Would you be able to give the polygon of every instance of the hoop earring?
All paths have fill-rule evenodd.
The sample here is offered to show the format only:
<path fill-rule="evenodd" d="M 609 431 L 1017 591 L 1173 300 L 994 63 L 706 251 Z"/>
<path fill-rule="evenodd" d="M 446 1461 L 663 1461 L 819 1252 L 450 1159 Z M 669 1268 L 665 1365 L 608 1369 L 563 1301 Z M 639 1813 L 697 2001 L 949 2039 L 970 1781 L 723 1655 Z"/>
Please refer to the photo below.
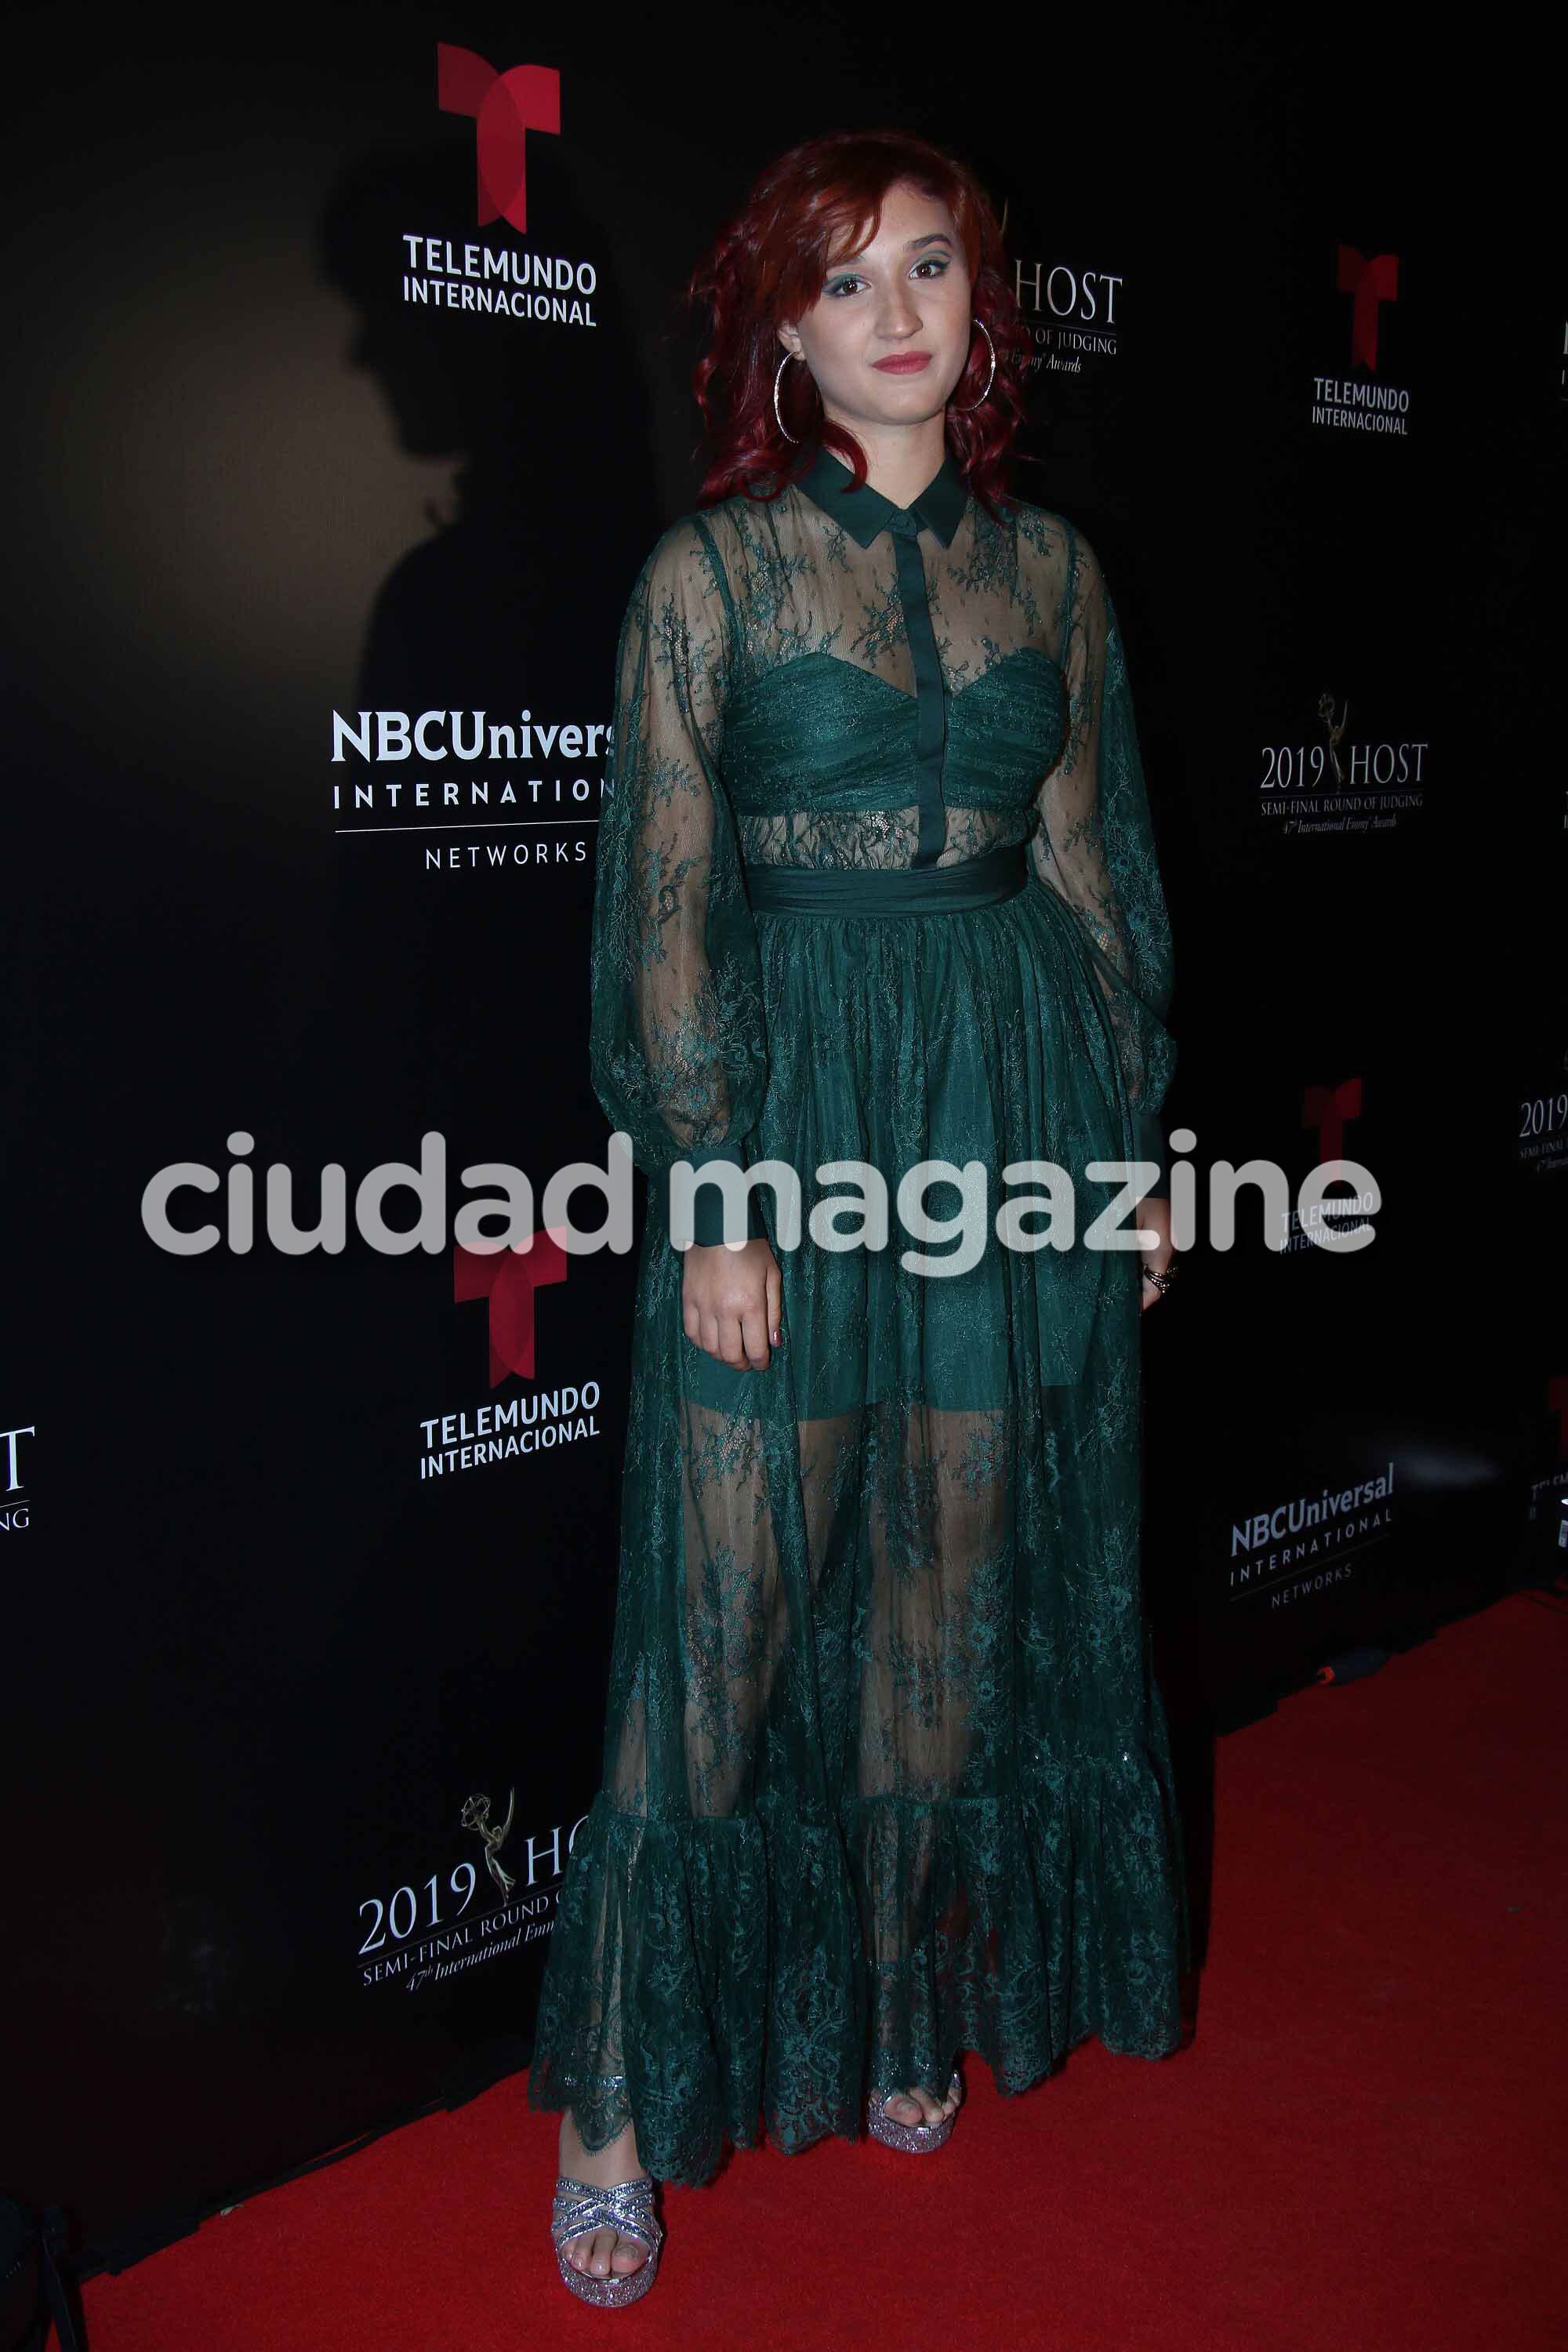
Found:
<path fill-rule="evenodd" d="M 793 355 L 785 350 L 781 361 L 773 382 L 773 403 L 779 431 L 785 439 L 798 446 L 798 437 L 789 433 L 784 424 L 780 408 L 779 390 L 784 368 Z"/>
<path fill-rule="evenodd" d="M 990 354 L 990 367 L 985 386 L 977 401 L 953 412 L 957 414 L 972 413 L 984 403 L 989 394 L 995 373 L 995 354 L 994 342 L 988 330 L 976 315 L 973 322 L 985 337 Z"/>

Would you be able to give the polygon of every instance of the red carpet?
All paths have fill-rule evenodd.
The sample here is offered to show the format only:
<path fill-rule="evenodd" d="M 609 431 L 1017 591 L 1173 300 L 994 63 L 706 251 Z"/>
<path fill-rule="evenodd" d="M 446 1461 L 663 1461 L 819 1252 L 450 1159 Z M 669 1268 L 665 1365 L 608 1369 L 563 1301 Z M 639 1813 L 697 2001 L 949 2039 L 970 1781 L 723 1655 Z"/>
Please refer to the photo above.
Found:
<path fill-rule="evenodd" d="M 1212 1922 L 1194 2041 L 1154 2065 L 1084 2045 L 1054 2079 L 1005 2103 L 978 2060 L 964 2060 L 967 2098 L 952 2141 L 929 2160 L 830 2141 L 791 2159 L 766 2149 L 734 2156 L 710 2189 L 661 2192 L 668 2235 L 660 2276 L 646 2300 L 624 2313 L 588 2311 L 558 2281 L 546 2231 L 556 2126 L 525 2110 L 522 2079 L 391 2135 L 353 2158 L 267 2193 L 84 2295 L 93 2352 L 513 2352 L 537 2345 L 705 2347 L 1054 2347 L 1068 2352 L 1523 2352 L 1567 2343 L 1561 2211 L 1564 1967 L 1563 1686 L 1568 1677 L 1568 1613 L 1523 1594 L 1459 1623 L 1362 1683 L 1304 1693 L 1218 1746 Z"/>

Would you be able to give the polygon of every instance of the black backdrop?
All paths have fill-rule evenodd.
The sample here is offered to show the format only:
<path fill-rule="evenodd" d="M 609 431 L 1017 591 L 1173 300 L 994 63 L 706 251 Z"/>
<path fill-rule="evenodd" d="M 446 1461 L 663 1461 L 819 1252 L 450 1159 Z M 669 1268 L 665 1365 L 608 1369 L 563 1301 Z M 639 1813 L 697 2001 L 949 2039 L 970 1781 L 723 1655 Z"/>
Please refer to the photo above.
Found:
<path fill-rule="evenodd" d="M 9 2135 L 0 2184 L 71 2207 L 86 2263 L 121 2262 L 262 2180 L 523 2063 L 562 1856 L 598 1772 L 633 1262 L 580 1256 L 491 1301 L 440 1213 L 431 1248 L 172 1255 L 148 1235 L 142 1188 L 172 1164 L 288 1166 L 306 1227 L 328 1162 L 360 1176 L 443 1135 L 453 1213 L 469 1165 L 602 1159 L 606 1129 L 585 1078 L 586 940 L 614 631 L 641 554 L 697 489 L 682 276 L 763 160 L 813 130 L 901 121 L 965 151 L 994 191 L 1040 349 L 1023 493 L 1074 517 L 1098 546 L 1121 611 L 1179 952 L 1172 1119 L 1196 1134 L 1193 1161 L 1276 1160 L 1293 1186 L 1330 1151 L 1364 1162 L 1383 1192 L 1372 1249 L 1337 1256 L 1244 1213 L 1234 1250 L 1196 1249 L 1176 1297 L 1147 1322 L 1150 1596 L 1184 1714 L 1223 1727 L 1352 1643 L 1395 1639 L 1518 1576 L 1562 1498 L 1568 1030 L 1561 977 L 1565 806 L 1557 701 L 1564 299 L 1545 118 L 1532 110 L 1523 22 L 1492 11 L 1485 56 L 1417 53 L 1405 12 L 1281 23 L 1240 8 L 902 23 L 803 8 L 665 18 L 644 33 L 582 11 L 387 5 L 214 17 L 174 39 L 144 18 L 24 10 L 10 79 L 6 1025 L 0 1502 L 16 1852 L 4 1940 Z M 475 121 L 437 104 L 437 44 L 557 74 L 561 131 L 528 134 L 525 221 L 478 218 Z M 555 317 L 460 306 L 489 257 L 515 295 L 541 256 L 567 292 Z M 1284 1545 L 1293 1507 L 1384 1476 L 1390 1487 L 1338 1535 Z M 401 761 L 397 714 L 449 713 Z M 461 1451 L 500 1412 L 504 1458 Z M 187 1191 L 177 1225 L 227 1213 Z"/>

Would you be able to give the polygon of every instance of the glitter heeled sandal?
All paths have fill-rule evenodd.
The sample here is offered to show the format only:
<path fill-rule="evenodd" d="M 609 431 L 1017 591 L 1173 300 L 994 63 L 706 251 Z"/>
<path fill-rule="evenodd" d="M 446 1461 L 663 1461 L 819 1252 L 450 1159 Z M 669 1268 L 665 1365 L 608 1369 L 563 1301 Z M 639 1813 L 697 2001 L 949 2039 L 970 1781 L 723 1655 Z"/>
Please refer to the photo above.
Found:
<path fill-rule="evenodd" d="M 601 2189 L 563 2174 L 557 2179 L 552 2206 L 552 2235 L 562 2276 L 571 2292 L 592 2305 L 615 2307 L 633 2302 L 653 2285 L 664 2233 L 654 2213 L 654 2180 L 647 2175 Z M 634 2272 L 599 2276 L 577 2269 L 566 2253 L 567 2242 L 602 2228 L 612 2228 L 624 2236 L 635 2238 L 649 2250 L 645 2260 Z"/>
<path fill-rule="evenodd" d="M 868 2132 L 883 2145 L 906 2153 L 931 2152 L 942 2146 L 950 2135 L 959 2109 L 956 2105 L 951 2113 L 936 2123 L 905 2126 L 887 2115 L 881 2103 L 868 2097 L 866 2109 Z M 959 2070 L 954 2066 L 948 2094 L 957 2093 L 962 2105 L 962 2086 Z M 885 2096 L 901 2095 L 891 2092 Z"/>

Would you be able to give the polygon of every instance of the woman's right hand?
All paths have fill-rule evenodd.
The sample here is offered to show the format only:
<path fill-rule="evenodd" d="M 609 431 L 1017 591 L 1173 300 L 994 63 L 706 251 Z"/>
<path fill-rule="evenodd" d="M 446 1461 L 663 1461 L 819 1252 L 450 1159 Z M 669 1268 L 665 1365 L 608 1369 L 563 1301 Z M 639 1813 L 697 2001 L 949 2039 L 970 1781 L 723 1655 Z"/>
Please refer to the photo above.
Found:
<path fill-rule="evenodd" d="M 777 1262 L 765 1236 L 751 1237 L 740 1251 L 722 1244 L 690 1246 L 685 1254 L 682 1290 L 682 1322 L 689 1339 L 731 1368 L 766 1370 L 770 1360 L 769 1341 L 782 1345 L 782 1278 Z"/>

